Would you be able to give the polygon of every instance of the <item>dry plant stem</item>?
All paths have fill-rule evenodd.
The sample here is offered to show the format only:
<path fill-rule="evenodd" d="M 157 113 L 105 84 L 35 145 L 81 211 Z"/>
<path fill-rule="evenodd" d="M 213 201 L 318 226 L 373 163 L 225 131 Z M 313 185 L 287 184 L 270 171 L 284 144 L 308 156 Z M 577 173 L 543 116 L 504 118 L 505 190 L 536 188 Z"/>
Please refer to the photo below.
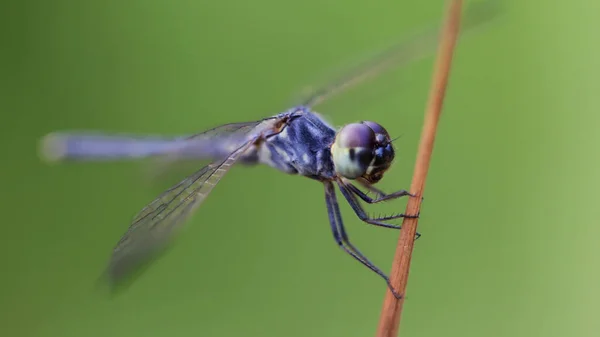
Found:
<path fill-rule="evenodd" d="M 441 36 L 432 84 L 427 108 L 417 157 L 410 191 L 418 196 L 409 199 L 405 214 L 419 214 L 422 195 L 433 149 L 437 126 L 441 112 L 447 84 L 454 47 L 458 36 L 462 4 L 462 0 L 452 0 L 448 8 L 445 23 L 442 28 Z M 404 218 L 391 273 L 391 285 L 401 294 L 405 294 L 418 219 L 414 218 Z M 388 288 L 386 293 L 376 337 L 394 337 L 398 335 L 398 331 L 404 298 L 397 300 Z"/>

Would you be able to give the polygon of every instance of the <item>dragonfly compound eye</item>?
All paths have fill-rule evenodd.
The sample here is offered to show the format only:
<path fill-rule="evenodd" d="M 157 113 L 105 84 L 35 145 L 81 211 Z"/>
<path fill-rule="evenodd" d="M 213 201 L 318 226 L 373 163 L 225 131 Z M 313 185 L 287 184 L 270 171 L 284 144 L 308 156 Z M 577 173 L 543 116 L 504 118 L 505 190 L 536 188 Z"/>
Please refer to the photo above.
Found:
<path fill-rule="evenodd" d="M 363 177 L 371 183 L 376 183 L 381 179 L 383 175 L 390 167 L 395 155 L 394 149 L 392 145 L 391 139 L 387 131 L 380 124 L 369 121 L 363 121 L 362 125 L 368 126 L 375 134 L 374 157 Z"/>
<path fill-rule="evenodd" d="M 342 176 L 349 179 L 355 179 L 365 174 L 374 159 L 376 146 L 376 134 L 369 126 L 361 123 L 353 123 L 345 126 L 340 130 L 336 136 L 335 141 L 331 148 L 332 156 L 336 172 Z"/>
<path fill-rule="evenodd" d="M 382 145 L 390 142 L 390 137 L 386 129 L 381 126 L 380 124 L 370 121 L 362 121 L 361 123 L 371 128 L 376 135 L 376 141 Z"/>

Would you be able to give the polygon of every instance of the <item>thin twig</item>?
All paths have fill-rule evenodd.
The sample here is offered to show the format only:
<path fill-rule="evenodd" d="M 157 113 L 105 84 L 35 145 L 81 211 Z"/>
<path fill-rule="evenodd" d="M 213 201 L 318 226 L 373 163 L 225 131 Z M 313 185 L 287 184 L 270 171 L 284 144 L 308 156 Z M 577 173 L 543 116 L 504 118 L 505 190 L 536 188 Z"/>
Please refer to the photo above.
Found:
<path fill-rule="evenodd" d="M 437 57 L 424 123 L 410 191 L 418 196 L 409 199 L 405 214 L 419 214 L 423 191 L 433 149 L 437 126 L 441 112 L 450 70 L 453 52 L 459 32 L 462 0 L 452 0 L 449 5 L 446 16 L 445 23 L 442 28 Z M 414 218 L 404 218 L 391 273 L 391 285 L 401 294 L 405 294 L 418 219 Z M 376 337 L 394 337 L 398 335 L 399 325 L 404 299 L 396 299 L 389 289 L 386 292 Z"/>

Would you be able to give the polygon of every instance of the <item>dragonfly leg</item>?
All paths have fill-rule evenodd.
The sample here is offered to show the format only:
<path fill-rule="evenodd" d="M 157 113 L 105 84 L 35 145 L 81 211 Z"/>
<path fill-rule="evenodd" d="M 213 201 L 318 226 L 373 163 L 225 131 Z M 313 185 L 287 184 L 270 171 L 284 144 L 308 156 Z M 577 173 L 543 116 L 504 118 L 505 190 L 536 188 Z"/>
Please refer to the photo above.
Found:
<path fill-rule="evenodd" d="M 370 191 L 374 192 L 378 195 L 376 198 L 372 198 L 352 184 L 345 184 L 352 192 L 358 196 L 364 201 L 370 204 L 374 204 L 377 203 L 391 200 L 406 196 L 414 197 L 417 195 L 412 194 L 405 190 L 401 190 L 393 193 L 387 194 L 371 186 L 366 186 Z"/>
<path fill-rule="evenodd" d="M 339 182 L 340 190 L 342 194 L 346 199 L 357 216 L 364 222 L 373 225 L 387 228 L 398 229 L 403 228 L 399 225 L 396 225 L 387 223 L 384 221 L 392 220 L 400 218 L 418 218 L 420 215 L 407 215 L 402 213 L 389 216 L 381 217 L 370 217 L 364 210 L 354 195 L 355 191 L 351 188 L 353 188 L 362 193 L 357 188 L 350 184 L 346 184 Z M 418 231 L 415 235 L 415 239 L 417 239 L 422 235 Z"/>
<path fill-rule="evenodd" d="M 402 295 L 398 294 L 391 284 L 388 276 L 376 266 L 350 242 L 343 223 L 335 194 L 335 190 L 333 184 L 330 182 L 325 182 L 325 194 L 329 219 L 333 235 L 336 242 L 344 251 L 369 269 L 377 274 L 384 279 L 390 290 L 396 298 L 401 299 Z"/>

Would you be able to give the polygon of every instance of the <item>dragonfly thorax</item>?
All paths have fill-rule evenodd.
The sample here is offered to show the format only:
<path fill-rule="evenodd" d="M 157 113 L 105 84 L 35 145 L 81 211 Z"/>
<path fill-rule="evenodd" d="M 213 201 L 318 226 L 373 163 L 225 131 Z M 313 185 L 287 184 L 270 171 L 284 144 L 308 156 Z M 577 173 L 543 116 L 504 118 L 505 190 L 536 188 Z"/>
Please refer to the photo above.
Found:
<path fill-rule="evenodd" d="M 363 178 L 371 183 L 375 183 L 379 181 L 385 172 L 390 166 L 394 158 L 395 153 L 388 133 L 380 124 L 369 121 L 361 121 L 363 122 L 349 124 L 340 129 L 331 148 L 332 157 L 335 168 L 337 174 L 349 179 Z"/>

